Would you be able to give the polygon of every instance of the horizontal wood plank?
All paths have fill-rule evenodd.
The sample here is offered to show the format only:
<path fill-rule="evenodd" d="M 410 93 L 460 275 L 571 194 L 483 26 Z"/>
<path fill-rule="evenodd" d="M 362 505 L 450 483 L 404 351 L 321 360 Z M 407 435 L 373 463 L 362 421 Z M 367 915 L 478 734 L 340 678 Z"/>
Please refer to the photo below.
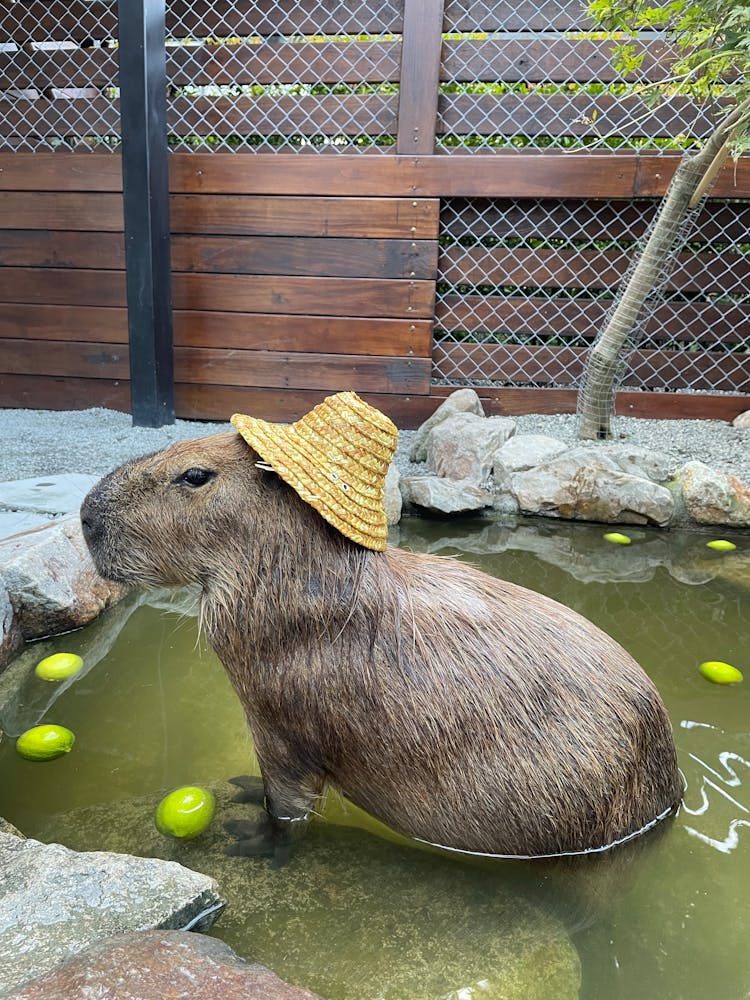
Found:
<path fill-rule="evenodd" d="M 203 196 L 175 194 L 170 199 L 171 229 L 175 234 L 272 235 L 420 240 L 437 238 L 438 222 L 438 203 L 436 199 L 263 197 L 259 196 Z M 123 227 L 122 197 L 115 193 L 52 192 L 40 191 L 31 200 L 23 191 L 0 191 L 0 215 L 4 228 L 25 230 L 29 229 L 108 232 L 121 232 Z"/>
<path fill-rule="evenodd" d="M 310 315 L 355 316 L 391 318 L 431 318 L 434 284 L 428 281 L 345 278 L 324 278 L 182 273 L 173 276 L 173 305 L 175 309 Z M 124 273 L 110 271 L 20 268 L 0 267 L 0 302 L 54 305 L 81 305 L 103 307 L 122 307 L 126 305 Z"/>
<path fill-rule="evenodd" d="M 605 317 L 611 310 L 612 300 L 524 297 L 489 297 L 474 295 L 445 295 L 436 303 L 436 326 L 440 331 L 453 332 L 464 331 L 475 336 L 494 335 L 503 338 L 510 336 L 531 335 L 559 338 L 583 337 L 591 341 L 598 334 Z M 737 305 L 683 302 L 662 302 L 656 306 L 645 321 L 645 336 L 652 341 L 682 340 L 691 343 L 698 341 L 705 344 L 738 344 L 746 342 L 750 319 L 750 304 Z"/>
<path fill-rule="evenodd" d="M 578 153 L 492 151 L 491 155 L 461 152 L 423 157 L 355 154 L 280 156 L 174 152 L 170 156 L 170 179 L 172 192 L 188 194 L 194 193 L 306 196 L 466 197 L 493 198 L 623 199 L 663 196 L 680 158 L 674 154 Z M 58 152 L 0 153 L 0 191 L 55 191 L 112 192 L 121 191 L 121 159 L 119 154 L 101 151 L 82 153 Z M 721 170 L 711 196 L 718 198 L 750 198 L 750 155 L 727 165 Z"/>
<path fill-rule="evenodd" d="M 517 82 L 620 82 L 623 78 L 612 64 L 613 41 L 583 37 L 571 37 L 548 35 L 535 38 L 524 33 L 523 37 L 444 39 L 442 50 L 441 80 L 457 82 L 485 81 L 510 83 Z M 669 63 L 674 54 L 662 40 L 634 42 L 636 53 L 642 57 L 641 78 L 657 83 L 669 74 Z"/>
<path fill-rule="evenodd" d="M 429 359 L 264 351 L 179 347 L 175 351 L 175 381 L 204 384 L 251 385 L 280 388 L 311 388 L 335 391 L 343 384 L 357 391 L 429 393 L 431 365 Z M 0 367 L 7 374 L 119 379 L 129 379 L 129 351 L 127 347 L 100 343 L 5 340 Z"/>
<path fill-rule="evenodd" d="M 444 30 L 465 32 L 564 31 L 577 28 L 592 30 L 593 22 L 586 12 L 586 7 L 577 0 L 521 0 L 515 3 L 509 0 L 446 0 L 444 8 Z"/>
<path fill-rule="evenodd" d="M 292 352 L 300 351 L 340 354 L 357 354 L 430 358 L 432 345 L 431 333 L 432 323 L 428 320 L 369 319 L 349 317 L 278 315 L 175 310 L 173 314 L 174 343 L 178 346 L 249 349 Z M 80 306 L 61 306 L 3 303 L 0 307 L 0 338 L 61 341 L 79 341 L 124 344 L 128 342 L 127 315 L 125 308 L 103 308 Z"/>
<path fill-rule="evenodd" d="M 226 237 L 177 235 L 171 240 L 171 259 L 173 271 L 256 274 L 434 279 L 436 271 L 437 243 L 430 241 L 304 238 L 288 237 Z M 0 230 L 0 266 L 93 268 L 122 270 L 125 266 L 124 235 L 119 233 L 91 233 L 45 230 Z"/>
<path fill-rule="evenodd" d="M 711 135 L 717 124 L 698 103 L 688 97 L 674 96 L 651 109 L 642 98 L 605 94 L 593 95 L 582 93 L 560 94 L 513 93 L 485 94 L 443 94 L 438 101 L 437 134 L 523 136 L 589 136 L 597 138 L 603 135 L 630 137 L 648 136 L 669 138 L 688 133 L 700 138 Z"/>
<path fill-rule="evenodd" d="M 450 284 L 480 286 L 509 286 L 571 288 L 594 290 L 618 289 L 632 262 L 632 250 L 611 250 L 484 247 L 449 247 L 440 253 L 438 263 L 438 280 Z M 727 270 L 731 267 L 732 285 L 750 280 L 750 254 L 721 255 L 713 251 L 701 252 L 681 252 L 676 255 L 676 265 L 665 284 L 666 290 L 678 290 L 708 296 L 726 287 Z"/>
<path fill-rule="evenodd" d="M 469 379 L 481 378 L 511 383 L 526 382 L 542 386 L 578 385 L 583 374 L 588 348 L 509 345 L 496 345 L 437 344 L 432 355 L 438 377 Z M 635 382 L 651 388 L 663 388 L 666 384 L 671 391 L 686 390 L 750 393 L 750 368 L 747 363 L 750 356 L 748 352 L 736 353 L 636 350 L 628 356 L 624 386 Z"/>
<path fill-rule="evenodd" d="M 175 388 L 176 414 L 179 418 L 224 421 L 234 412 L 245 412 L 271 421 L 292 421 L 300 418 L 328 394 L 326 390 L 291 390 L 178 383 Z M 59 410 L 102 406 L 126 412 L 130 409 L 129 382 L 122 380 L 0 374 L 0 398 L 5 406 Z M 618 392 L 615 403 L 616 414 L 653 419 L 715 419 L 729 421 L 748 408 L 748 395 L 690 393 Z M 488 415 L 520 415 L 532 413 L 576 413 L 577 391 L 568 389 L 492 388 L 477 386 L 478 394 Z M 389 416 L 402 429 L 418 427 L 456 387 L 432 386 L 430 395 L 362 393 L 363 398 Z"/>
<path fill-rule="evenodd" d="M 652 419 L 713 419 L 731 421 L 748 407 L 747 395 L 694 393 L 687 394 L 647 391 L 619 391 L 615 399 L 616 415 Z M 541 388 L 491 388 L 477 385 L 476 390 L 482 399 L 486 415 L 514 416 L 534 413 L 551 414 L 577 412 L 578 390 Z M 456 386 L 433 386 L 430 394 L 438 402 L 456 390 Z"/>

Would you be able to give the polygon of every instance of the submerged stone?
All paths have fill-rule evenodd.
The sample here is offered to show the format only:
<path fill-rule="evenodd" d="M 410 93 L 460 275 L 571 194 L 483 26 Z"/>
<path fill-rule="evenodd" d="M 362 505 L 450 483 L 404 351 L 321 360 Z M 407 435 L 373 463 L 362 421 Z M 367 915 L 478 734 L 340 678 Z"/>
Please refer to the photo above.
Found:
<path fill-rule="evenodd" d="M 230 785 L 216 786 L 217 821 L 199 840 L 187 842 L 164 841 L 153 827 L 152 814 L 159 795 L 91 807 L 49 819 L 49 834 L 74 845 L 141 852 L 170 858 L 216 877 L 229 904 L 213 931 L 241 954 L 271 968 L 284 979 L 305 986 L 329 1000 L 452 1000 L 475 995 L 487 1000 L 572 1000 L 578 996 L 581 976 L 578 955 L 560 919 L 514 883 L 513 868 L 502 863 L 488 876 L 487 868 L 375 836 L 365 830 L 315 822 L 284 868 L 274 868 L 268 859 L 227 857 L 223 849 L 231 842 L 220 821 L 257 816 L 254 807 L 230 802 Z"/>
<path fill-rule="evenodd" d="M 183 931 L 149 931 L 124 934 L 102 940 L 46 974 L 28 982 L 17 990 L 3 995 L 6 1000 L 70 1000 L 74 998 L 95 997 L 99 1000 L 202 1000 L 319 1000 L 314 994 L 283 982 L 274 973 L 260 965 L 247 963 L 219 940 Z"/>
<path fill-rule="evenodd" d="M 78 853 L 56 843 L 46 844 L 0 832 L 0 991 L 8 990 L 55 967 L 59 963 L 103 937 L 126 931 L 156 928 L 182 928 L 211 909 L 220 908 L 223 902 L 213 879 L 171 862 L 112 853 Z M 214 913 L 205 917 L 207 926 L 216 918 Z"/>

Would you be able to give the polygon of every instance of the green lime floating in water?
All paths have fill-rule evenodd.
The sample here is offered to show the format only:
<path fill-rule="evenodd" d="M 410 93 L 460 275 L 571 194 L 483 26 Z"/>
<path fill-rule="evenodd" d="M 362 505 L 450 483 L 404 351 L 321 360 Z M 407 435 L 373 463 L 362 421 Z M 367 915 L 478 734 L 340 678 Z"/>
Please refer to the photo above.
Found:
<path fill-rule="evenodd" d="M 35 675 L 45 681 L 60 681 L 66 679 L 79 671 L 83 666 L 83 659 L 77 654 L 65 652 L 53 654 L 39 661 L 35 668 Z"/>
<path fill-rule="evenodd" d="M 714 683 L 721 684 L 727 684 L 738 683 L 743 680 L 743 675 L 740 670 L 729 664 L 721 661 L 707 661 L 700 664 L 699 668 L 700 672 L 705 678 Z"/>
<path fill-rule="evenodd" d="M 624 534 L 615 532 L 604 533 L 604 539 L 612 543 L 622 545 L 629 545 L 632 541 L 630 537 Z"/>
<path fill-rule="evenodd" d="M 211 823 L 215 810 L 215 798 L 209 790 L 196 786 L 184 786 L 173 791 L 163 798 L 156 809 L 155 824 L 160 833 L 180 839 L 191 839 L 201 834 Z"/>
<path fill-rule="evenodd" d="M 706 546 L 714 550 L 719 551 L 726 552 L 735 550 L 737 546 L 733 542 L 723 539 L 715 539 L 717 540 L 712 540 L 706 543 Z"/>
<path fill-rule="evenodd" d="M 26 759 L 34 761 L 43 761 L 55 759 L 69 752 L 72 748 L 75 741 L 75 735 L 67 728 L 53 724 L 45 724 L 31 728 L 19 736 L 16 743 L 17 752 Z"/>

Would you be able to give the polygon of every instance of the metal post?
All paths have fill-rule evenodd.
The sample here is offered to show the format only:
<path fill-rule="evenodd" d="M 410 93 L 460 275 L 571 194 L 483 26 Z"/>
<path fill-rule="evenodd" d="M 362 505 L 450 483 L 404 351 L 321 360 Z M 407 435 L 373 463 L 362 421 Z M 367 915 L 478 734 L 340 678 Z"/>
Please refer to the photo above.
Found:
<path fill-rule="evenodd" d="M 155 427 L 175 422 L 172 332 L 168 159 L 166 135 L 166 99 L 165 0 L 118 0 L 119 32 L 119 66 L 124 214 L 131 385 L 131 406 L 134 425 Z"/>

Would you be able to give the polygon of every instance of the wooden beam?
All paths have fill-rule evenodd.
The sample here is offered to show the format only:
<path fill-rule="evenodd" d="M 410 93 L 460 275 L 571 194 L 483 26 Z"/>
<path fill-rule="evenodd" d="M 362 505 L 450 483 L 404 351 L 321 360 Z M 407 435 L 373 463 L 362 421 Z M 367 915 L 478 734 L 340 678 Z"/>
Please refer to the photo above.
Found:
<path fill-rule="evenodd" d="M 441 60 L 443 0 L 405 0 L 400 83 L 397 124 L 397 154 L 432 154 L 434 150 Z"/>

